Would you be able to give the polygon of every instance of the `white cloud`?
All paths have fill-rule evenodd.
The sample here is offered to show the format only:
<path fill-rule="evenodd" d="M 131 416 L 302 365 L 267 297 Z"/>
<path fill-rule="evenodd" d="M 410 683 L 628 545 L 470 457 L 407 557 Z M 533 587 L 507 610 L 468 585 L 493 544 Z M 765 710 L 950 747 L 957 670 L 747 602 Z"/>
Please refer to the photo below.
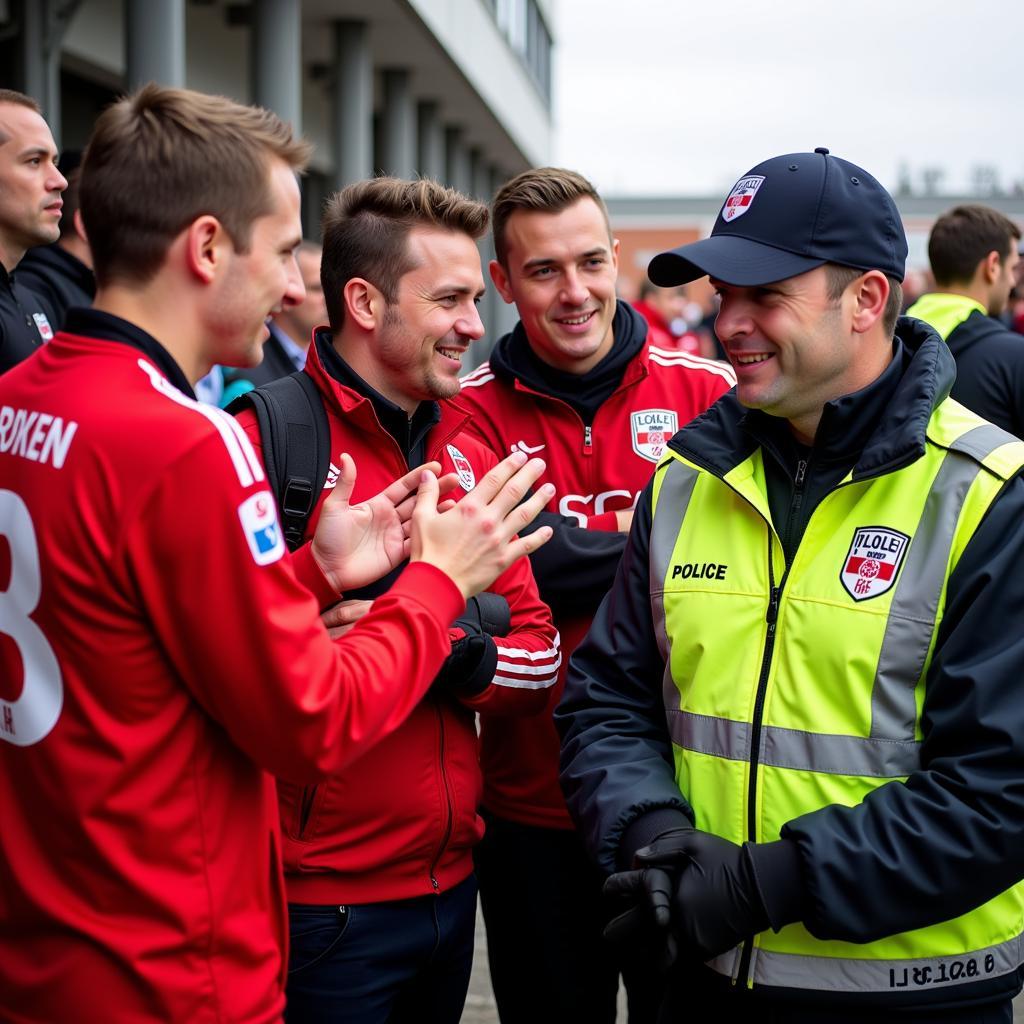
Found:
<path fill-rule="evenodd" d="M 556 160 L 583 172 L 608 194 L 718 194 L 754 163 L 772 155 L 824 146 L 872 172 L 892 188 L 903 164 L 917 174 L 928 165 L 946 168 L 945 189 L 967 189 L 975 165 L 995 165 L 1003 185 L 1024 180 L 1024 119 L 1020 111 L 1020 40 L 1024 35 L 1024 3 L 1008 0 L 952 6 L 929 0 L 863 0 L 855 5 L 819 0 L 685 4 L 676 0 L 556 0 Z"/>

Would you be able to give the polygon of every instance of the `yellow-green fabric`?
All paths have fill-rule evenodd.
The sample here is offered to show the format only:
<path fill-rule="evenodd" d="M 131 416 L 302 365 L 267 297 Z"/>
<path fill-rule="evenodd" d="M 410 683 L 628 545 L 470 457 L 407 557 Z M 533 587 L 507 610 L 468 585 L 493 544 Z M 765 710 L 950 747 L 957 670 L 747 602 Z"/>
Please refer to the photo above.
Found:
<path fill-rule="evenodd" d="M 948 340 L 949 335 L 975 311 L 988 315 L 984 304 L 967 296 L 957 294 L 940 292 L 925 294 L 907 310 L 907 315 L 924 321 L 933 327 L 944 340 Z"/>
<path fill-rule="evenodd" d="M 918 768 L 924 683 L 944 605 L 945 583 L 1001 485 L 1024 464 L 1024 444 L 983 421 L 950 399 L 932 413 L 924 456 L 889 474 L 863 480 L 846 479 L 823 499 L 812 515 L 787 574 L 779 533 L 771 526 L 761 449 L 720 478 L 672 451 L 655 472 L 651 540 L 652 609 L 666 667 L 664 695 L 679 788 L 696 813 L 696 826 L 735 842 L 777 840 L 785 822 L 830 804 L 855 805 L 883 785 L 898 784 Z M 800 923 L 756 936 L 747 983 L 848 991 L 886 991 L 899 987 L 903 971 L 926 970 L 960 984 L 1015 968 L 1024 924 L 1024 885 L 1019 885 L 960 918 L 866 944 L 816 940 Z M 719 972 L 735 977 L 741 957 L 735 950 L 711 962 Z M 866 539 L 881 544 L 877 559 L 850 560 Z M 772 636 L 772 594 L 785 575 Z M 757 736 L 757 769 L 750 751 Z M 756 770 L 753 806 L 750 781 Z"/>

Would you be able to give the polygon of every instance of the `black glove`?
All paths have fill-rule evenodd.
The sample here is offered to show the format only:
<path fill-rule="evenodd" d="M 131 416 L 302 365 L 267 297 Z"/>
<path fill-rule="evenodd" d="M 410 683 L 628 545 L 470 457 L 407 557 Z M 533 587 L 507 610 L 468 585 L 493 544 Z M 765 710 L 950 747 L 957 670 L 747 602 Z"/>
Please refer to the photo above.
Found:
<path fill-rule="evenodd" d="M 687 827 L 665 833 L 635 855 L 636 869 L 611 876 L 604 885 L 606 894 L 632 896 L 636 906 L 609 924 L 604 934 L 615 942 L 645 926 L 664 929 L 664 948 L 660 957 L 662 968 L 670 966 L 680 950 L 705 961 L 734 947 L 738 942 L 771 926 L 748 849 L 751 844 L 740 846 L 719 837 Z"/>
<path fill-rule="evenodd" d="M 497 649 L 492 637 L 507 635 L 511 625 L 511 611 L 504 597 L 487 591 L 469 599 L 465 612 L 452 624 L 466 634 L 452 643 L 451 652 L 443 664 L 432 685 L 432 690 L 445 692 L 456 696 L 469 697 L 482 693 L 492 681 L 497 667 Z"/>
<path fill-rule="evenodd" d="M 695 953 L 702 960 L 707 960 L 734 947 L 739 942 L 770 927 L 771 923 L 758 883 L 748 844 L 738 845 L 715 835 L 697 830 L 678 830 L 661 836 L 649 846 L 637 852 L 635 862 L 646 869 L 664 867 L 679 868 L 672 904 L 672 929 L 682 950 Z"/>

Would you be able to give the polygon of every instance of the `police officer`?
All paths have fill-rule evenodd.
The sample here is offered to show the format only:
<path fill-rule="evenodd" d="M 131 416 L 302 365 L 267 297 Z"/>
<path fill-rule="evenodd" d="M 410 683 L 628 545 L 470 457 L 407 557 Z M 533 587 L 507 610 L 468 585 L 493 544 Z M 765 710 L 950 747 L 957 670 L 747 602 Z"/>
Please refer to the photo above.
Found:
<path fill-rule="evenodd" d="M 56 166 L 57 150 L 51 133 L 34 99 L 13 90 L 0 90 L 0 374 L 19 362 L 53 336 L 52 311 L 32 292 L 16 282 L 13 272 L 28 248 L 56 241 L 59 236 L 62 208 L 61 193 L 68 183 Z"/>
<path fill-rule="evenodd" d="M 1024 444 L 948 398 L 954 361 L 938 335 L 917 321 L 897 320 L 907 247 L 897 208 L 885 190 L 863 169 L 821 150 L 767 159 L 738 180 L 708 238 L 655 257 L 648 271 L 654 282 L 669 287 L 709 275 L 722 300 L 716 328 L 737 376 L 737 389 L 674 438 L 639 504 L 619 574 L 572 666 L 557 720 L 563 739 L 561 779 L 572 811 L 624 908 L 608 934 L 648 944 L 671 973 L 663 1020 L 855 1021 L 877 1019 L 1009 1022 L 1021 979 L 1024 885 L 1024 702 L 1021 697 L 1024 524 Z"/>

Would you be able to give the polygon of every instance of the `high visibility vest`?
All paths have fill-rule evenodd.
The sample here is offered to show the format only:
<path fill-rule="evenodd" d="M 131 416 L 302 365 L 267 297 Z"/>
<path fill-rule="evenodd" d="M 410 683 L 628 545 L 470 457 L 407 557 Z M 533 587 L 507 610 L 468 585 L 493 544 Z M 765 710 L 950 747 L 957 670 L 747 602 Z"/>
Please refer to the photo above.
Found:
<path fill-rule="evenodd" d="M 1024 443 L 947 399 L 930 416 L 925 454 L 907 466 L 867 479 L 845 478 L 815 509 L 789 567 L 769 511 L 761 449 L 720 477 L 671 450 L 655 473 L 650 547 L 651 597 L 655 631 L 666 666 L 663 693 L 678 786 L 695 811 L 697 827 L 736 842 L 778 840 L 784 823 L 830 804 L 854 806 L 879 787 L 898 783 L 919 768 L 923 695 L 950 574 L 999 490 L 1024 464 Z M 884 992 L 982 981 L 1012 971 L 1024 960 L 1024 883 L 958 918 L 864 944 L 815 939 L 801 923 L 762 934 L 710 962 L 710 967 L 742 984 L 850 992 Z"/>

